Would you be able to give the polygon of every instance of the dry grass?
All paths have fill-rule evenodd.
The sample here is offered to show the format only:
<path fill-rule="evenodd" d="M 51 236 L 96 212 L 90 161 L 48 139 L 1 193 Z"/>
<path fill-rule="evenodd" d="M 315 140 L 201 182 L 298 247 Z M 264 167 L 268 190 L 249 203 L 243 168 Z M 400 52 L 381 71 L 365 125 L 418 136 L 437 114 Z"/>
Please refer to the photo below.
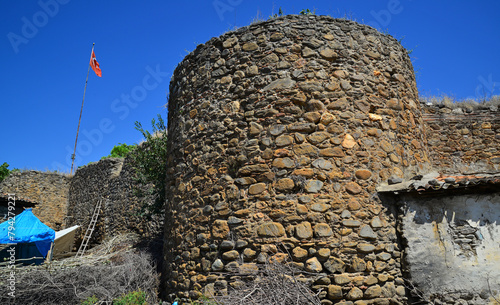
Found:
<path fill-rule="evenodd" d="M 456 109 L 458 108 L 474 110 L 487 109 L 497 108 L 500 107 L 500 95 L 495 95 L 481 101 L 474 99 L 457 100 L 456 98 L 446 95 L 441 96 L 420 97 L 420 102 L 429 105 L 433 105 L 450 108 L 451 109 Z"/>

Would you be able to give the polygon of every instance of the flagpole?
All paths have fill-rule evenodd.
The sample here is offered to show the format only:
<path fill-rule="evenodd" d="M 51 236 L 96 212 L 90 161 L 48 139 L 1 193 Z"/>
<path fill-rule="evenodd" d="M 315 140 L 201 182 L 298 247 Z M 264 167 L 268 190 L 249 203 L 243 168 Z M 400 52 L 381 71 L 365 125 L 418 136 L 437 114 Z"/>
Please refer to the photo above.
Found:
<path fill-rule="evenodd" d="M 85 84 L 82 102 L 81 108 L 78 125 L 76 137 L 75 141 L 74 152 L 72 155 L 72 162 L 70 174 L 72 174 L 73 170 L 75 157 L 79 130 L 83 108 L 86 90 L 89 74 L 91 65 L 89 60 L 89 65 L 87 74 Z M 91 60 L 92 58 L 92 54 L 94 47 L 95 43 L 93 43 L 91 54 Z"/>

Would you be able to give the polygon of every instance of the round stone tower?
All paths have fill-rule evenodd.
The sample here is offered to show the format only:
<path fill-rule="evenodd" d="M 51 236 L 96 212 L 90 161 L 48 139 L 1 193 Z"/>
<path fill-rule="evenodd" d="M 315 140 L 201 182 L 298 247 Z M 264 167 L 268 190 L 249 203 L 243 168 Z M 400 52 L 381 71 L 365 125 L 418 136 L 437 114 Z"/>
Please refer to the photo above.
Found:
<path fill-rule="evenodd" d="M 168 114 L 169 149 L 165 230 L 165 292 L 181 299 L 195 299 L 202 294 L 223 293 L 249 279 L 249 275 L 269 260 L 286 261 L 305 272 L 301 276 L 315 290 L 323 289 L 320 295 L 324 304 L 363 299 L 377 299 L 382 304 L 405 299 L 395 215 L 390 207 L 384 206 L 377 197 L 375 186 L 391 177 L 410 177 L 424 170 L 427 162 L 423 125 L 413 69 L 406 50 L 392 37 L 355 22 L 323 16 L 303 16 L 289 15 L 254 24 L 225 34 L 200 45 L 179 64 L 171 81 Z"/>

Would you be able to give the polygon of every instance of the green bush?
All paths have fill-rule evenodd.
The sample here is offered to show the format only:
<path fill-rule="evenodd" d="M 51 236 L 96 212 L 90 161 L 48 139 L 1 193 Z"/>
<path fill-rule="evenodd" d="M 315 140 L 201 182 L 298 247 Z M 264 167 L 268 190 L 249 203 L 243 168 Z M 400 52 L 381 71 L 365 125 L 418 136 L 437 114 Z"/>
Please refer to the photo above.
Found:
<path fill-rule="evenodd" d="M 9 175 L 10 171 L 9 168 L 8 170 L 9 164 L 5 162 L 0 166 L 0 182 L 2 181 Z"/>
<path fill-rule="evenodd" d="M 152 119 L 152 132 L 145 130 L 139 122 L 135 122 L 135 129 L 140 131 L 146 141 L 142 143 L 129 155 L 134 162 L 138 182 L 144 185 L 149 184 L 153 186 L 148 191 L 156 196 L 153 204 L 143 207 L 143 216 L 149 217 L 153 215 L 162 215 L 165 199 L 165 195 L 167 152 L 167 130 L 163 119 L 159 113 L 157 120 Z M 139 190 L 137 192 L 143 192 Z"/>
<path fill-rule="evenodd" d="M 144 205 L 140 211 L 140 215 L 150 218 L 155 215 L 162 215 L 165 198 L 165 185 L 166 173 L 167 151 L 167 130 L 163 119 L 159 113 L 157 120 L 152 119 L 152 131 L 145 130 L 140 122 L 135 121 L 135 129 L 141 133 L 145 141 L 137 145 L 128 145 L 124 143 L 120 143 L 112 148 L 110 155 L 100 158 L 103 159 L 114 157 L 130 158 L 135 169 L 136 179 L 140 185 L 149 185 L 150 187 L 145 190 L 140 187 L 135 189 L 136 193 L 139 197 L 146 197 L 152 194 L 155 199 L 153 204 Z"/>
<path fill-rule="evenodd" d="M 103 157 L 100 159 L 111 158 L 123 158 L 125 157 L 138 146 L 136 145 L 128 145 L 124 143 L 118 143 L 118 145 L 114 146 L 112 150 L 111 151 L 110 155 Z"/>
<path fill-rule="evenodd" d="M 142 291 L 138 290 L 140 291 L 133 291 L 126 294 L 121 297 L 114 300 L 113 301 L 112 305 L 143 305 L 147 304 L 146 299 L 146 293 Z"/>
<path fill-rule="evenodd" d="M 1 165 L 0 166 L 0 182 L 4 180 L 10 173 L 17 171 L 19 171 L 19 169 L 15 169 L 11 170 L 8 169 L 9 165 L 9 164 L 5 162 Z"/>
<path fill-rule="evenodd" d="M 82 301 L 81 305 L 92 305 L 96 304 L 99 300 L 95 295 L 93 295 Z"/>
<path fill-rule="evenodd" d="M 269 17 L 271 18 L 275 18 L 280 17 L 284 15 L 283 11 L 281 7 L 279 7 L 279 10 L 277 14 L 273 14 L 273 15 Z"/>
<path fill-rule="evenodd" d="M 310 9 L 305 9 L 304 11 L 304 9 L 300 11 L 300 14 L 303 15 L 315 15 L 316 10 L 315 8 L 312 12 Z"/>

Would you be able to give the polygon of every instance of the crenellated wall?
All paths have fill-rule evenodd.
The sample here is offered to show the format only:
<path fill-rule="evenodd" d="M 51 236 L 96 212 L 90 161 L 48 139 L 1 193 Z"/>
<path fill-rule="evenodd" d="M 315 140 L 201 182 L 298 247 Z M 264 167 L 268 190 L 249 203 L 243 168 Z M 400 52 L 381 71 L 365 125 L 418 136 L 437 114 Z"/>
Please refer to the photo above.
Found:
<path fill-rule="evenodd" d="M 319 293 L 324 305 L 341 301 L 373 300 L 380 304 L 406 301 L 406 294 L 401 269 L 401 251 L 396 230 L 396 216 L 392 207 L 383 205 L 375 194 L 375 186 L 391 177 L 409 178 L 430 169 L 425 142 L 425 129 L 411 63 L 406 51 L 395 39 L 355 22 L 322 16 L 286 16 L 255 24 L 225 34 L 200 45 L 181 62 L 175 71 L 170 86 L 168 129 L 169 136 L 168 149 L 167 203 L 165 227 L 166 292 L 185 301 L 204 294 L 223 293 L 249 279 L 241 270 L 257 270 L 265 261 L 287 259 L 303 272 L 302 276 Z"/>

